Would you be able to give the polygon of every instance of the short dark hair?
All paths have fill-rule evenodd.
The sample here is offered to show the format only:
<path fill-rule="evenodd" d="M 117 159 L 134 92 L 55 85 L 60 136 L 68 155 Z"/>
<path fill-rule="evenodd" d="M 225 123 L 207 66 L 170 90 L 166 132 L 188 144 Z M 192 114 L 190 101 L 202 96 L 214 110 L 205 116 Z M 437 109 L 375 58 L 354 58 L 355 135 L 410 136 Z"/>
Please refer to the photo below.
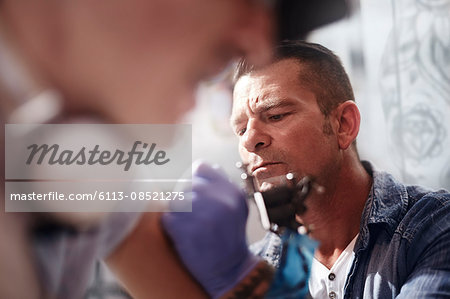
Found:
<path fill-rule="evenodd" d="M 355 101 L 353 90 L 349 79 L 340 59 L 332 51 L 321 45 L 304 41 L 284 41 L 274 49 L 274 56 L 272 64 L 287 59 L 294 59 L 304 67 L 299 75 L 300 84 L 307 84 L 316 95 L 318 105 L 322 113 L 326 116 L 336 107 L 341 103 L 350 100 Z M 241 77 L 250 73 L 258 69 L 253 65 L 249 64 L 244 58 L 238 64 L 235 71 L 234 78 L 235 82 Z"/>

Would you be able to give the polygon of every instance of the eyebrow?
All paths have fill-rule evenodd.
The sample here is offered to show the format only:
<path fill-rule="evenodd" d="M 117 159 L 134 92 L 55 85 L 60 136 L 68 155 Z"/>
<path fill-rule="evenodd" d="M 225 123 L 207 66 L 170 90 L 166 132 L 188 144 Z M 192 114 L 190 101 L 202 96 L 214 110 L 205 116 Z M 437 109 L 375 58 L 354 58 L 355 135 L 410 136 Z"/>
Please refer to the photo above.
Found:
<path fill-rule="evenodd" d="M 291 107 L 296 105 L 292 100 L 285 98 L 281 98 L 283 99 L 275 100 L 267 100 L 263 103 L 258 105 L 256 109 L 254 112 L 258 114 L 267 112 L 267 111 L 278 108 Z M 233 127 L 237 126 L 238 124 L 242 122 L 245 117 L 241 117 L 243 116 L 241 115 L 235 118 L 230 118 L 230 125 Z"/>
<path fill-rule="evenodd" d="M 268 111 L 269 110 L 277 108 L 281 108 L 295 106 L 295 104 L 292 100 L 284 98 L 276 100 L 268 100 L 258 106 L 255 112 L 258 113 L 263 113 Z"/>

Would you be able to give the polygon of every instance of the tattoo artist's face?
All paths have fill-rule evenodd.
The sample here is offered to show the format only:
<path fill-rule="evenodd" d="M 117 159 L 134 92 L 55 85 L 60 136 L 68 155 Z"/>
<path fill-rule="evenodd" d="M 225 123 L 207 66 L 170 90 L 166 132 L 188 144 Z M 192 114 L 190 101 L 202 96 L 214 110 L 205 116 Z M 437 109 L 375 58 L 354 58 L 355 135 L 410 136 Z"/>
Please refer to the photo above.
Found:
<path fill-rule="evenodd" d="M 278 62 L 240 78 L 235 86 L 234 95 L 234 101 L 231 122 L 233 129 L 239 140 L 239 150 L 242 160 L 249 165 L 249 171 L 255 176 L 262 192 L 281 182 L 276 177 L 284 175 L 289 172 L 295 172 L 298 176 L 311 175 L 317 179 L 319 183 L 332 174 L 334 157 L 338 154 L 338 144 L 335 136 L 332 132 L 324 133 L 324 127 L 330 128 L 328 121 L 318 107 L 314 93 L 299 82 L 299 73 L 302 67 L 295 60 L 287 59 Z"/>
<path fill-rule="evenodd" d="M 262 1 L 240 0 L 145 0 L 116 1 L 98 0 L 100 1 L 71 1 L 67 12 L 71 17 L 67 19 L 71 34 L 66 36 L 67 46 L 64 69 L 71 71 L 69 88 L 74 87 L 75 98 L 87 97 L 93 99 L 92 106 L 96 105 L 116 121 L 133 123 L 146 122 L 173 122 L 193 106 L 195 89 L 199 81 L 206 79 L 219 72 L 234 57 L 245 53 L 259 62 L 266 60 L 271 46 L 272 21 L 267 8 L 262 5 Z"/>

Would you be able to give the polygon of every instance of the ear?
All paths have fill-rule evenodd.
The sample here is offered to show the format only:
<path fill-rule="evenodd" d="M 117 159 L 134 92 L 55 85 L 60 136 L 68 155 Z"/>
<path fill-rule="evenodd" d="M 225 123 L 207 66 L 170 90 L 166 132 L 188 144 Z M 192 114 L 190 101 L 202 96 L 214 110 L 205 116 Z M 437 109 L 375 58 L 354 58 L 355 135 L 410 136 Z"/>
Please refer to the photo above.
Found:
<path fill-rule="evenodd" d="M 338 124 L 337 134 L 339 146 L 342 149 L 347 149 L 353 142 L 356 138 L 358 134 L 360 125 L 360 115 L 359 110 L 355 102 L 349 100 L 341 104 L 335 109 L 336 117 Z"/>

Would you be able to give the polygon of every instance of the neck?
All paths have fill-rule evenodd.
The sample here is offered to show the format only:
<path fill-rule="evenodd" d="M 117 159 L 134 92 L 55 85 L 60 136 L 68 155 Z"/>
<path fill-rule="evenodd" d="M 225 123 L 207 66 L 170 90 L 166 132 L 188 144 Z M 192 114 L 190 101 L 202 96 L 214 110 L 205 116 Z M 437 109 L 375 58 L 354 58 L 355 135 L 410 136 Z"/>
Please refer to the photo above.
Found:
<path fill-rule="evenodd" d="M 362 166 L 358 159 L 349 160 L 343 163 L 344 167 L 335 175 L 336 181 L 333 190 L 326 190 L 324 194 L 313 194 L 308 202 L 308 211 L 301 217 L 301 221 L 312 229 L 311 237 L 319 241 L 320 244 L 314 257 L 330 269 L 334 263 L 346 247 L 359 232 L 361 215 L 372 184 L 372 179 Z"/>

